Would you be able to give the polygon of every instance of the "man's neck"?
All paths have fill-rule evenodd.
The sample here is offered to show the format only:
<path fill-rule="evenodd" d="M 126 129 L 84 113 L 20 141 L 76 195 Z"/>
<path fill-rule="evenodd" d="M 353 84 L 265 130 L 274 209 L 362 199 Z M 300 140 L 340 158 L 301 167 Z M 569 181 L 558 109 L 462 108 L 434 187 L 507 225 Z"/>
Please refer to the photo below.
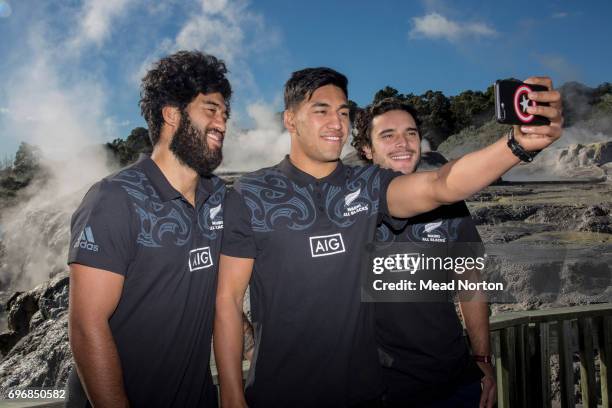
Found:
<path fill-rule="evenodd" d="M 291 151 L 289 157 L 292 164 L 300 170 L 318 179 L 323 178 L 331 174 L 336 168 L 338 164 L 338 160 L 325 162 L 315 160 L 303 154 L 301 154 Z"/>
<path fill-rule="evenodd" d="M 160 146 L 156 146 L 153 151 L 151 158 L 157 165 L 172 187 L 182 194 L 192 206 L 195 206 L 195 195 L 200 176 L 191 168 L 181 163 L 169 149 Z"/>

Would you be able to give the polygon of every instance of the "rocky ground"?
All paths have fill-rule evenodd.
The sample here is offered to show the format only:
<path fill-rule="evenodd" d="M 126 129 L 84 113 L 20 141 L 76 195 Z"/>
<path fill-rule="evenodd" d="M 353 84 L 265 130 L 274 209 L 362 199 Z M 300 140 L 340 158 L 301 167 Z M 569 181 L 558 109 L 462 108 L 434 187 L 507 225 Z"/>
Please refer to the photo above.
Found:
<path fill-rule="evenodd" d="M 494 313 L 511 310 L 519 310 L 612 301 L 612 223 L 611 219 L 612 201 L 612 183 L 575 183 L 563 182 L 559 183 L 512 183 L 493 186 L 472 198 L 468 204 L 484 242 L 502 249 L 515 259 L 513 270 L 505 271 L 504 279 L 510 291 L 517 293 L 512 303 L 493 305 Z"/>

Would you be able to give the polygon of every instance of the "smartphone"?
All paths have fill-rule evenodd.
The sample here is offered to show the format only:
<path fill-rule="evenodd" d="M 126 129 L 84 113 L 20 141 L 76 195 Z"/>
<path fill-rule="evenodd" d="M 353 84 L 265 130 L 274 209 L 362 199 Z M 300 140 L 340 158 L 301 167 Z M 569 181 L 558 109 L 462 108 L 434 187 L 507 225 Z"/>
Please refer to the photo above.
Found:
<path fill-rule="evenodd" d="M 515 80 L 499 80 L 495 82 L 494 90 L 495 92 L 495 102 L 496 118 L 498 123 L 516 125 L 529 125 L 538 126 L 550 124 L 550 120 L 542 116 L 529 114 L 526 107 L 533 106 L 548 106 L 548 103 L 538 102 L 528 99 L 528 92 L 548 91 L 547 87 L 540 85 L 528 84 Z"/>

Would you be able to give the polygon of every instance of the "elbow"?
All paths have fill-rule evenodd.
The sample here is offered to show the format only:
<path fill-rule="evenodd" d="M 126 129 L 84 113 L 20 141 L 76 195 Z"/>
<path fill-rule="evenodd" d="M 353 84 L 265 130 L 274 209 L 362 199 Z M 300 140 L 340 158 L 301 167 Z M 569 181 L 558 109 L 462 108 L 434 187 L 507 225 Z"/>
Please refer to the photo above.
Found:
<path fill-rule="evenodd" d="M 238 313 L 242 313 L 242 309 L 243 301 L 244 297 L 236 295 L 224 293 L 218 293 L 216 297 L 216 315 L 225 315 L 233 312 Z"/>
<path fill-rule="evenodd" d="M 70 347 L 75 357 L 86 351 L 89 346 L 95 344 L 97 339 L 104 335 L 105 330 L 110 333 L 110 328 L 106 319 L 98 319 L 84 318 L 71 312 L 69 316 L 68 333 Z"/>

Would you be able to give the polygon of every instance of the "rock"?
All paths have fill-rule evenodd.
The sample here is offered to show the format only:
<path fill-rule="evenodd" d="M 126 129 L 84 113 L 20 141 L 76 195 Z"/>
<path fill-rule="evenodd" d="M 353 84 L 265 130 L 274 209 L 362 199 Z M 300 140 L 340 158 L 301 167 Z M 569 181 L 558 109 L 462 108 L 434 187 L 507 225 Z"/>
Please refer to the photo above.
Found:
<path fill-rule="evenodd" d="M 542 206 L 537 205 L 531 206 L 517 206 L 495 205 L 490 206 L 486 206 L 475 209 L 472 213 L 472 218 L 477 225 L 482 224 L 497 224 L 509 221 L 517 221 L 524 220 L 538 211 Z"/>
<path fill-rule="evenodd" d="M 25 293 L 16 294 L 9 302 L 11 309 L 9 316 L 11 331 L 0 335 L 0 345 L 5 356 L 0 363 L 0 395 L 4 395 L 8 390 L 23 389 L 33 387 L 63 388 L 72 364 L 72 358 L 68 341 L 68 288 L 69 278 L 67 273 L 63 273 Z"/>
<path fill-rule="evenodd" d="M 16 292 L 14 296 L 9 301 L 7 305 L 8 313 L 8 326 L 9 330 L 21 335 L 27 333 L 31 317 L 38 309 L 38 301 L 40 294 L 36 289 L 24 293 Z"/>
<path fill-rule="evenodd" d="M 6 355 L 18 341 L 30 331 L 38 326 L 44 321 L 48 319 L 54 319 L 67 311 L 68 305 L 68 286 L 69 278 L 68 273 L 65 272 L 27 292 L 17 292 L 7 301 L 8 317 L 8 327 L 9 331 L 0 335 L 0 351 L 2 355 Z"/>
<path fill-rule="evenodd" d="M 63 313 L 68 309 L 69 281 L 69 274 L 65 272 L 58 275 L 51 280 L 49 284 L 40 297 L 39 304 L 39 308 L 44 319 L 53 319 Z"/>
<path fill-rule="evenodd" d="M 31 332 L 37 327 L 45 320 L 40 310 L 38 310 L 32 317 L 30 321 L 29 332 Z"/>
<path fill-rule="evenodd" d="M 25 336 L 15 345 L 7 356 L 0 363 L 0 395 L 5 395 L 10 390 L 40 387 L 63 389 L 72 365 L 72 358 L 68 341 L 68 314 L 64 313 L 58 320 L 46 320 L 33 331 Z"/>
<path fill-rule="evenodd" d="M 612 222 L 610 216 L 610 210 L 605 206 L 595 205 L 587 208 L 582 216 L 582 221 L 578 228 L 579 231 L 586 231 L 612 234 Z"/>

